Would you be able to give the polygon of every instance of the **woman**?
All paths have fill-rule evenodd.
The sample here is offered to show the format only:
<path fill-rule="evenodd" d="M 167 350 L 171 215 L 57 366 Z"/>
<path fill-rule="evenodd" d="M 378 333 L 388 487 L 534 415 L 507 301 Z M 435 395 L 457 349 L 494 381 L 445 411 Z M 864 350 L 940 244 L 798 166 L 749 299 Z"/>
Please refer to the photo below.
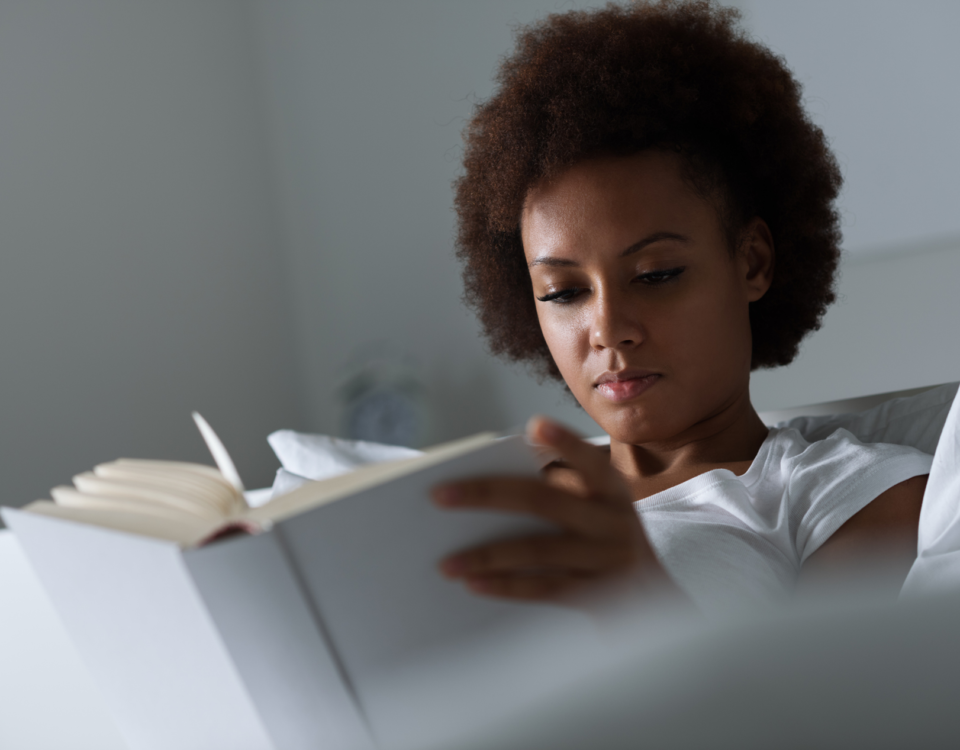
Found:
<path fill-rule="evenodd" d="M 531 422 L 531 437 L 561 455 L 542 481 L 501 478 L 437 487 L 435 502 L 450 508 L 488 508 L 531 513 L 558 524 L 561 534 L 504 540 L 452 556 L 442 563 L 443 572 L 483 595 L 522 599 L 556 599 L 615 580 L 674 586 L 708 610 L 788 593 L 800 578 L 882 547 L 906 569 L 916 552 L 917 525 L 930 457 L 906 447 L 861 444 L 845 430 L 810 445 L 794 430 L 767 430 L 749 401 L 750 370 L 788 364 L 831 302 L 841 234 L 834 204 L 842 179 L 822 133 L 802 110 L 799 86 L 780 59 L 736 28 L 737 12 L 706 2 L 662 2 L 551 16 L 521 33 L 515 54 L 502 63 L 497 94 L 478 108 L 466 132 L 465 173 L 458 183 L 459 255 L 464 263 L 467 300 L 476 309 L 493 351 L 560 380 L 611 439 L 609 450 L 596 449 L 547 419 Z"/>

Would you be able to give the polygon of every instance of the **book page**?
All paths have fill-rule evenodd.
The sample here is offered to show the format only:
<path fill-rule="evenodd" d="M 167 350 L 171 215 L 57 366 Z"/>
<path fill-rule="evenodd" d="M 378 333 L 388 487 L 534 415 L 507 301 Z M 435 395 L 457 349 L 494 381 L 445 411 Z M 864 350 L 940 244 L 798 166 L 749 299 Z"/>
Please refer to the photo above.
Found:
<path fill-rule="evenodd" d="M 221 517 L 230 517 L 247 509 L 241 492 L 231 485 L 217 469 L 206 465 L 171 461 L 132 459 L 119 459 L 95 467 L 92 473 L 99 479 L 112 483 L 141 485 L 165 492 L 168 496 L 165 501 L 201 512 L 207 507 Z M 88 472 L 74 479 L 75 485 L 80 477 L 88 477 Z"/>
<path fill-rule="evenodd" d="M 171 541 L 192 547 L 219 532 L 235 528 L 247 531 L 257 531 L 241 517 L 247 508 L 241 494 L 214 468 L 200 464 L 156 460 L 118 459 L 73 477 L 74 486 L 55 487 L 50 491 L 55 502 L 39 501 L 25 508 L 31 512 Z"/>
<path fill-rule="evenodd" d="M 135 482 L 104 480 L 89 471 L 74 477 L 74 487 L 58 487 L 51 490 L 52 497 L 58 504 L 83 507 L 95 499 L 97 505 L 102 505 L 104 501 L 110 501 L 118 510 L 127 509 L 133 512 L 153 512 L 157 514 L 178 516 L 182 514 L 213 521 L 222 520 L 231 514 L 228 510 L 186 491 L 172 491 L 158 482 L 141 479 Z"/>
<path fill-rule="evenodd" d="M 310 482 L 257 508 L 247 509 L 237 490 L 213 467 L 172 462 L 122 459 L 98 467 L 74 478 L 76 487 L 57 487 L 51 491 L 56 502 L 38 501 L 26 507 L 28 511 L 175 542 L 185 547 L 201 544 L 222 530 L 239 529 L 252 532 L 288 517 L 470 453 L 497 440 L 496 433 L 483 433 L 430 448 L 422 455 L 364 466 L 348 473 L 317 482 Z"/>
<path fill-rule="evenodd" d="M 83 491 L 67 486 L 60 486 L 51 489 L 51 496 L 58 506 L 80 510 L 84 509 L 105 510 L 121 513 L 130 513 L 155 517 L 177 521 L 186 517 L 185 521 L 223 522 L 223 516 L 219 514 L 211 515 L 198 514 L 142 497 L 120 496 L 106 494 L 102 495 L 93 494 L 89 490 Z"/>
<path fill-rule="evenodd" d="M 224 525 L 222 520 L 214 521 L 205 521 L 184 515 L 178 518 L 154 516 L 150 514 L 91 507 L 66 507 L 47 500 L 39 500 L 24 507 L 24 511 L 102 527 L 177 543 L 185 547 L 194 546 L 213 534 L 216 530 Z"/>

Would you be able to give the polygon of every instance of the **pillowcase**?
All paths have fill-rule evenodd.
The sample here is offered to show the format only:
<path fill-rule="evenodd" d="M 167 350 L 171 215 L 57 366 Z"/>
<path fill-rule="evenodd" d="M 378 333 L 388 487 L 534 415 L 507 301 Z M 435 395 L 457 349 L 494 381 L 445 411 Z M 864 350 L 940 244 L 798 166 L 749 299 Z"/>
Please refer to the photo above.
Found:
<path fill-rule="evenodd" d="M 319 480 L 345 473 L 365 464 L 404 458 L 420 455 L 421 451 L 405 447 L 388 445 L 365 441 L 346 440 L 326 435 L 302 433 L 291 430 L 280 430 L 270 434 L 267 439 L 282 466 L 277 472 L 270 497 L 276 497 L 292 490 L 309 480 Z"/>
<path fill-rule="evenodd" d="M 917 395 L 892 399 L 865 411 L 847 414 L 812 417 L 800 417 L 779 423 L 776 427 L 791 427 L 796 429 L 809 441 L 822 440 L 840 428 L 846 429 L 863 442 L 878 443 L 890 443 L 910 446 L 929 454 L 934 454 L 960 383 L 950 383 L 933 388 Z"/>

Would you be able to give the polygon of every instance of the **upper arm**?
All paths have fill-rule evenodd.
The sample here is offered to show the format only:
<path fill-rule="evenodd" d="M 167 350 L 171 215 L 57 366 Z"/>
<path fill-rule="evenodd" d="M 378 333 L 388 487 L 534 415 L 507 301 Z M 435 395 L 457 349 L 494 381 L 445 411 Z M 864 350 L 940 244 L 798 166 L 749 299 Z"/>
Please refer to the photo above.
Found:
<path fill-rule="evenodd" d="M 916 557 L 920 511 L 928 475 L 920 475 L 904 481 L 885 491 L 848 520 L 804 562 L 800 580 L 815 577 L 825 577 L 835 571 L 880 560 L 884 563 L 885 571 L 894 578 L 902 574 L 899 580 L 900 585 Z"/>

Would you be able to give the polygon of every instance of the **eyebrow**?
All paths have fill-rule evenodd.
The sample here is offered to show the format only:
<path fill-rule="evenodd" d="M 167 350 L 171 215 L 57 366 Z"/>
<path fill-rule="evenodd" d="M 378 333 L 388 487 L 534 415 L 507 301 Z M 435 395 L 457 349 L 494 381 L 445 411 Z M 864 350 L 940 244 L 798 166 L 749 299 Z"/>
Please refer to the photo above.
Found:
<path fill-rule="evenodd" d="M 620 253 L 619 257 L 626 257 L 642 250 L 654 243 L 665 240 L 673 240 L 683 242 L 688 242 L 690 237 L 672 232 L 655 232 L 630 246 Z M 543 265 L 551 267 L 579 267 L 579 263 L 573 260 L 552 257 L 544 255 L 533 260 L 527 267 Z"/>

